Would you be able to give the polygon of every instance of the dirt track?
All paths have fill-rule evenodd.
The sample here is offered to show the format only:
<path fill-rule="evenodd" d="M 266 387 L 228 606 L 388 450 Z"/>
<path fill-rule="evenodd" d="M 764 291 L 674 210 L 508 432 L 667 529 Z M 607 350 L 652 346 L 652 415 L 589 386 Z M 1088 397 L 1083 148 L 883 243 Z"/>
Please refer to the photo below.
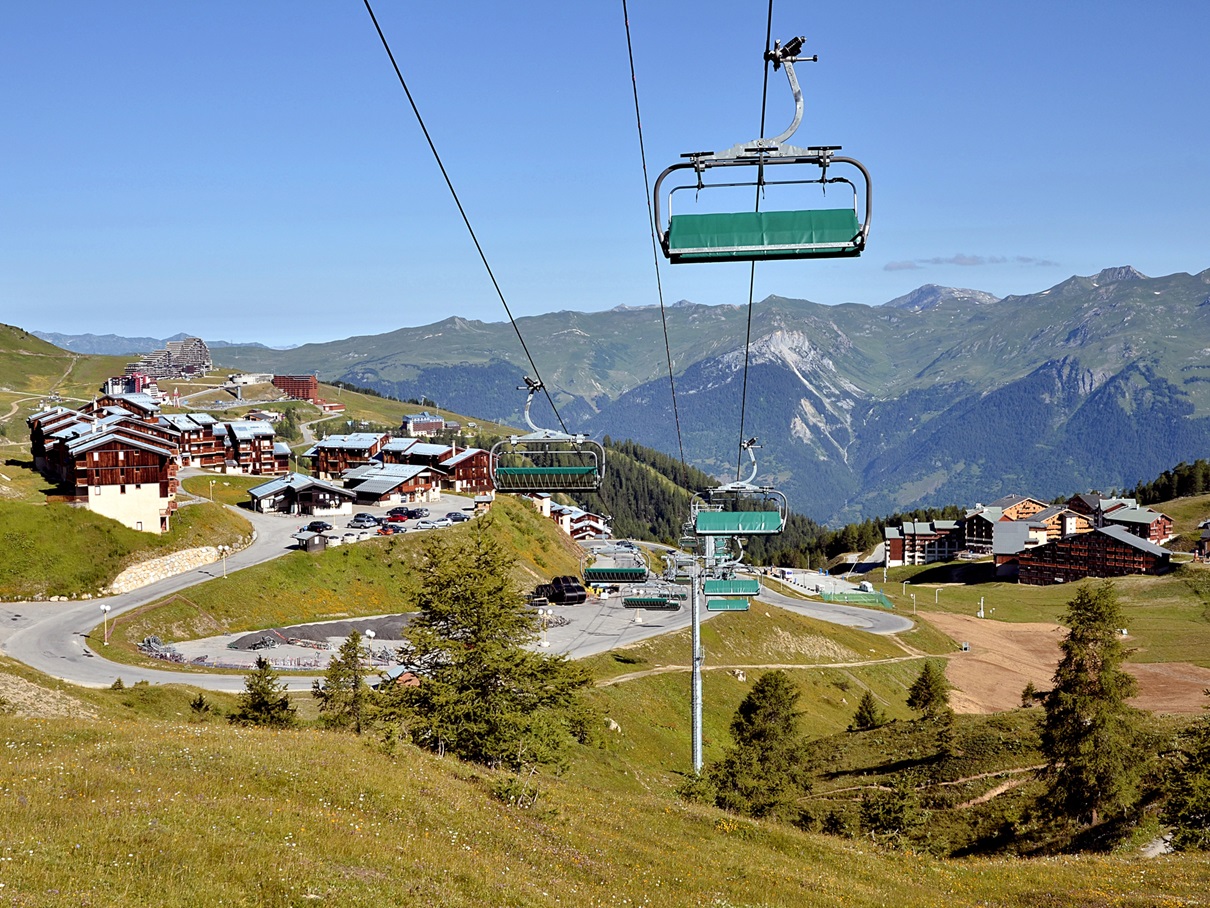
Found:
<path fill-rule="evenodd" d="M 947 676 L 955 688 L 950 701 L 956 711 L 966 713 L 986 713 L 1019 707 L 1022 690 L 1031 679 L 1039 690 L 1049 689 L 1060 654 L 1059 643 L 1067 631 L 1062 625 L 1041 623 L 1013 623 L 933 612 L 925 617 L 933 625 L 957 641 L 970 643 L 971 651 L 954 654 L 948 661 Z M 1126 667 L 1139 681 L 1139 694 L 1130 702 L 1137 707 L 1160 713 L 1199 714 L 1208 701 L 1204 691 L 1210 688 L 1210 670 L 1185 663 L 1131 663 Z"/>

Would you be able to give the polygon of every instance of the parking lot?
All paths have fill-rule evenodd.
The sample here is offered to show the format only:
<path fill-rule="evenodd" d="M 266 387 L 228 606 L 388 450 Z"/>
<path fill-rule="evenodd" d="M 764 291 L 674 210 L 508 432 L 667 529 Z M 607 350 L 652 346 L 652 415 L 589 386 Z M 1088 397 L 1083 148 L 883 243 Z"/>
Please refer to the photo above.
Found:
<path fill-rule="evenodd" d="M 445 494 L 440 500 L 399 505 L 357 505 L 351 515 L 334 515 L 318 517 L 299 526 L 299 534 L 317 533 L 325 537 L 327 547 L 349 544 L 383 536 L 437 530 L 475 519 L 472 499 L 464 496 Z M 298 515 L 292 515 L 292 519 L 302 520 Z M 403 516 L 402 511 L 411 512 L 408 516 Z"/>

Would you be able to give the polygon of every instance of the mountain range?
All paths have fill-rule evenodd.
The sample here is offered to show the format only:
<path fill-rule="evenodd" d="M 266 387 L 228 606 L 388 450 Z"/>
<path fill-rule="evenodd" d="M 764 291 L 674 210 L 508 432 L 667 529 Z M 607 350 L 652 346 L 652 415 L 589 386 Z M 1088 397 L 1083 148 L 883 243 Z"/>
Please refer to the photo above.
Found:
<path fill-rule="evenodd" d="M 168 341 L 178 341 L 199 335 L 182 332 L 170 337 L 161 339 L 149 337 L 126 337 L 113 334 L 100 335 L 92 334 L 69 335 L 61 333 L 36 331 L 30 333 L 63 349 L 90 355 L 137 355 L 163 349 Z M 220 348 L 234 345 L 229 341 L 208 341 L 207 346 L 213 348 Z M 238 346 L 260 349 L 270 349 L 261 344 L 251 343 Z"/>
<path fill-rule="evenodd" d="M 1038 293 L 1000 298 L 982 291 L 926 286 L 882 305 L 823 305 L 774 295 L 753 306 L 750 344 L 745 348 L 748 313 L 744 306 L 708 306 L 682 301 L 666 311 L 677 406 L 674 413 L 659 309 L 626 307 L 595 313 L 567 311 L 522 318 L 517 323 L 569 430 L 634 440 L 671 454 L 720 477 L 734 477 L 741 435 L 740 400 L 746 398 L 741 434 L 761 440 L 759 480 L 777 484 L 798 511 L 832 524 L 923 506 L 986 501 L 1014 491 L 1047 498 L 1077 489 L 1122 489 L 1210 450 L 1210 271 L 1150 278 L 1127 266 L 1071 278 Z M 403 399 L 425 397 L 451 409 L 519 425 L 524 374 L 530 372 L 511 324 L 452 318 L 427 326 L 276 351 L 236 345 L 215 352 L 223 366 L 259 371 L 310 372 Z M 541 398 L 533 410 L 539 426 L 558 426 Z"/>

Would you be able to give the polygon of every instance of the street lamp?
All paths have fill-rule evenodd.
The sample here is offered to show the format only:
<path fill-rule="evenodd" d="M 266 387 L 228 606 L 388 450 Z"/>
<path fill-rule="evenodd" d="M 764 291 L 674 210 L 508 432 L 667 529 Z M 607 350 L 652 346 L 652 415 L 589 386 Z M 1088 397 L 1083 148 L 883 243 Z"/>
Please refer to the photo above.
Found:
<path fill-rule="evenodd" d="M 216 548 L 222 559 L 223 567 L 223 577 L 227 578 L 227 556 L 231 550 L 231 546 L 223 544 L 221 544 Z"/>
<path fill-rule="evenodd" d="M 911 597 L 913 608 L 913 615 L 916 615 L 916 595 L 914 592 Z"/>
<path fill-rule="evenodd" d="M 553 615 L 553 609 L 540 609 L 538 610 L 541 623 L 542 639 L 539 644 L 543 648 L 548 648 L 550 644 L 547 631 L 549 618 Z"/>
<path fill-rule="evenodd" d="M 212 502 L 214 501 L 213 496 L 213 488 L 216 483 L 217 479 L 209 479 L 209 497 Z"/>
<path fill-rule="evenodd" d="M 906 596 L 906 586 L 908 581 L 904 580 L 903 582 L 902 580 L 902 594 Z"/>
<path fill-rule="evenodd" d="M 363 633 L 369 642 L 367 646 L 371 660 L 373 659 L 373 653 L 372 649 L 373 641 L 376 636 L 376 632 L 372 629 L 369 628 Z"/>
<path fill-rule="evenodd" d="M 108 639 L 109 635 L 107 620 L 108 614 L 111 609 L 111 606 L 107 604 L 103 604 L 99 606 L 103 614 L 103 645 L 107 646 L 109 641 Z"/>
<path fill-rule="evenodd" d="M 939 587 L 935 589 L 935 604 L 939 604 Z"/>

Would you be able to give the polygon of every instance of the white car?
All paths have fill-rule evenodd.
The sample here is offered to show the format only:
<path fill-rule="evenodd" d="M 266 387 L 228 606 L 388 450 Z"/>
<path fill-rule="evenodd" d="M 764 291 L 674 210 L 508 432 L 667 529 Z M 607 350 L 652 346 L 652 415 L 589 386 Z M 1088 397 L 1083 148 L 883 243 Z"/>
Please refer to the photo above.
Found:
<path fill-rule="evenodd" d="M 435 520 L 421 519 L 415 524 L 414 529 L 417 530 L 427 530 L 436 528 L 437 524 Z"/>
<path fill-rule="evenodd" d="M 434 528 L 441 528 L 453 526 L 454 522 L 448 517 L 440 517 L 427 522 L 431 523 Z"/>

